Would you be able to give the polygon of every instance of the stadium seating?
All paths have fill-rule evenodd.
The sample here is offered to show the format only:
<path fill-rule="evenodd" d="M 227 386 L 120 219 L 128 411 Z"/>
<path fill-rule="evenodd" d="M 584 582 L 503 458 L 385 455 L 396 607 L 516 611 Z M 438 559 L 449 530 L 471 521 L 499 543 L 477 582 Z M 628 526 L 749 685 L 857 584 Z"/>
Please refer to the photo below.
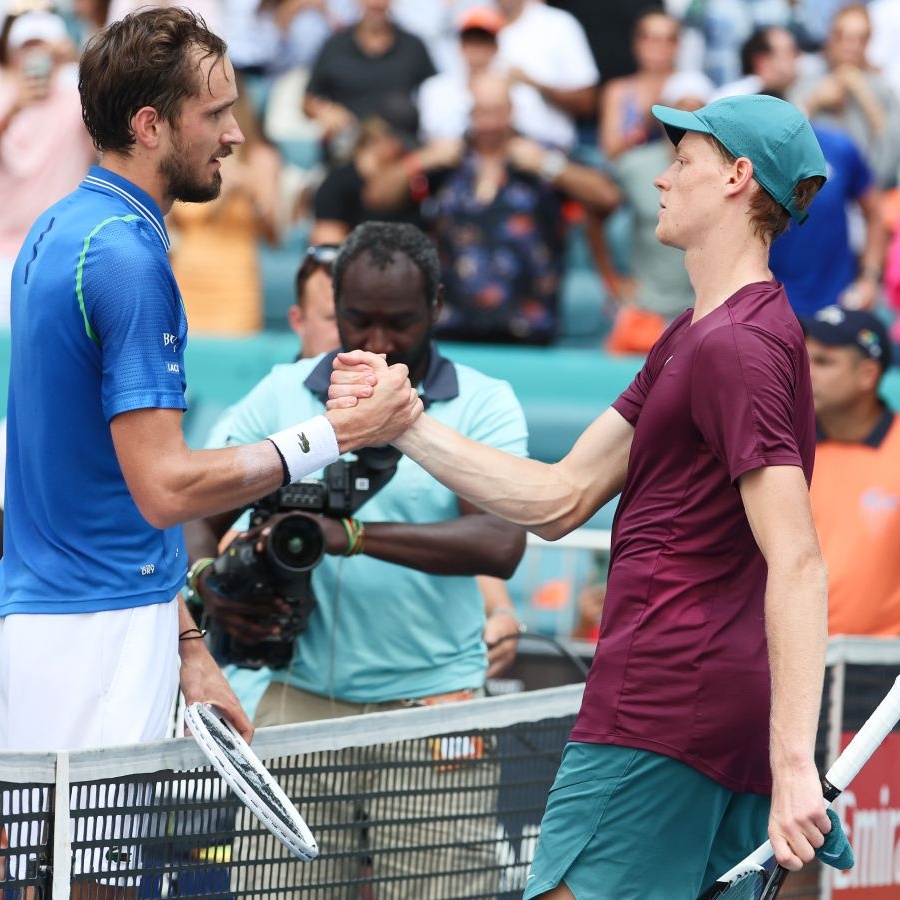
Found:
<path fill-rule="evenodd" d="M 286 315 L 289 308 L 295 301 L 294 287 L 296 274 L 308 244 L 308 227 L 299 225 L 293 227 L 284 234 L 279 244 L 273 246 L 261 241 L 258 244 L 258 255 L 262 285 L 263 305 L 263 325 L 266 330 L 276 332 L 286 332 L 288 328 Z"/>
<path fill-rule="evenodd" d="M 586 426 L 625 388 L 641 365 L 640 357 L 611 357 L 598 349 L 563 347 L 524 347 L 460 344 L 446 344 L 441 348 L 453 359 L 510 382 L 523 405 L 529 425 L 531 456 L 548 461 L 560 460 Z M 184 427 L 191 446 L 201 444 L 211 422 L 224 408 L 247 392 L 275 364 L 293 359 L 297 351 L 296 337 L 290 332 L 264 332 L 253 337 L 225 339 L 190 337 L 186 351 L 189 408 Z M 8 331 L 0 331 L 0 414 L 5 415 L 10 351 Z M 895 408 L 900 409 L 900 369 L 893 368 L 885 376 L 882 393 Z"/>

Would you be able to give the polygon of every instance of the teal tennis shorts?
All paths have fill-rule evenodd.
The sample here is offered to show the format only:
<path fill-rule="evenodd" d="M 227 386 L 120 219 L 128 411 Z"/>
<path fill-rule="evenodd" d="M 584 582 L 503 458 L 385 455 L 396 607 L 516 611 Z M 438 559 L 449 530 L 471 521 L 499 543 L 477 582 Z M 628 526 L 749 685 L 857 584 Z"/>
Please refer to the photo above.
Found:
<path fill-rule="evenodd" d="M 733 793 L 684 763 L 653 752 L 609 745 L 568 743 L 546 805 L 535 857 L 522 900 L 535 898 L 564 882 L 578 900 L 695 900 L 699 893 L 766 839 L 770 797 L 761 795 Z"/>

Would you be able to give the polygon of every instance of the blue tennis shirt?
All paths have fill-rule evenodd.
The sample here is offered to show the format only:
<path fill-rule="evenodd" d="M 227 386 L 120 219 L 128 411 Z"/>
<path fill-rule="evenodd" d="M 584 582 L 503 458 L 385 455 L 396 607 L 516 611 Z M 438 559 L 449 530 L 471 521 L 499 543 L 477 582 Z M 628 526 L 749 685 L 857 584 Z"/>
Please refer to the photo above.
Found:
<path fill-rule="evenodd" d="M 153 199 L 134 184 L 100 167 L 93 167 L 78 189 L 45 212 L 30 230 L 13 269 L 4 553 L 0 566 L 0 613 L 75 613 L 127 608 L 171 600 L 184 581 L 186 560 L 181 527 L 158 531 L 143 518 L 129 493 L 114 450 L 109 423 L 118 414 L 141 408 L 185 408 L 183 355 L 188 322 L 167 256 L 169 242 L 161 211 Z"/>

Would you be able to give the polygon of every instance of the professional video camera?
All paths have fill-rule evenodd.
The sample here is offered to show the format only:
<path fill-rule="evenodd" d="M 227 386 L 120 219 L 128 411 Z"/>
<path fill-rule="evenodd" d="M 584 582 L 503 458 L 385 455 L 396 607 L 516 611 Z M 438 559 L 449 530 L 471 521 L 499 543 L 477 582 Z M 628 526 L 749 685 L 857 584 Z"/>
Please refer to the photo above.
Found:
<path fill-rule="evenodd" d="M 280 597 L 287 605 L 287 610 L 275 619 L 282 630 L 278 636 L 251 645 L 234 638 L 212 618 L 207 624 L 213 655 L 220 664 L 231 663 L 246 668 L 284 668 L 290 663 L 296 638 L 305 628 L 316 603 L 311 584 L 311 572 L 325 553 L 325 536 L 317 520 L 319 514 L 337 518 L 349 517 L 390 480 L 396 470 L 400 452 L 389 446 L 361 449 L 353 461 L 341 459 L 326 468 L 323 480 L 302 481 L 284 487 L 251 505 L 250 527 L 254 529 L 279 513 L 286 513 L 276 521 L 267 537 L 263 538 L 258 534 L 237 537 L 216 560 L 207 579 L 209 586 L 228 599 L 253 602 Z"/>

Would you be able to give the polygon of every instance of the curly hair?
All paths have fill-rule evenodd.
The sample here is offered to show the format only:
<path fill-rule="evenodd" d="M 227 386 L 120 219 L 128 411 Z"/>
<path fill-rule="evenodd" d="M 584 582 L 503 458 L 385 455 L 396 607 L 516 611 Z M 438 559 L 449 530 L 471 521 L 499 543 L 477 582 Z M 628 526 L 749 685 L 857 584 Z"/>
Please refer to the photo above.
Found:
<path fill-rule="evenodd" d="M 129 153 L 135 142 L 131 121 L 135 113 L 143 107 L 153 107 L 164 121 L 173 122 L 177 119 L 183 99 L 198 95 L 201 87 L 200 62 L 212 56 L 217 60 L 224 58 L 227 49 L 224 41 L 210 31 L 200 17 L 182 7 L 146 9 L 133 13 L 110 25 L 91 39 L 83 52 L 79 67 L 79 88 L 85 125 L 99 151 Z"/>
<path fill-rule="evenodd" d="M 368 253 L 370 263 L 383 271 L 394 262 L 395 254 L 403 254 L 418 268 L 424 278 L 425 298 L 428 305 L 433 306 L 437 301 L 440 284 L 440 267 L 437 252 L 433 243 L 421 230 L 412 224 L 370 221 L 357 226 L 343 243 L 333 268 L 333 283 L 336 302 L 340 301 L 343 279 L 349 265 L 364 253 Z"/>

